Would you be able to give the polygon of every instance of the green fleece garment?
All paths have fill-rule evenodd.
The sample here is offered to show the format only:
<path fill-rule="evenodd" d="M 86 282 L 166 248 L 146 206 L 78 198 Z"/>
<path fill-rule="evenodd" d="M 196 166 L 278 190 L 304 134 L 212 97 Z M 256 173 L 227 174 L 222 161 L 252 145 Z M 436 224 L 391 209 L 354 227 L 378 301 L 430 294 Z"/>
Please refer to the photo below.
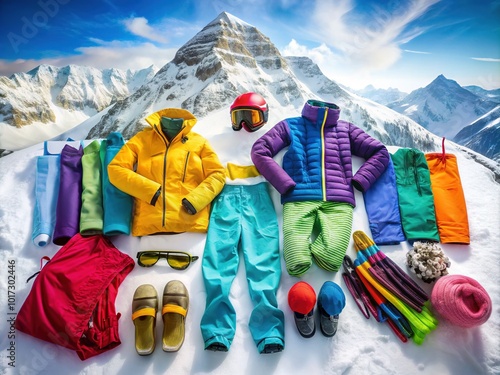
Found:
<path fill-rule="evenodd" d="M 103 213 L 102 190 L 101 175 L 102 171 L 101 167 L 100 150 L 101 143 L 97 139 L 84 148 L 84 154 L 82 157 L 82 202 L 80 220 L 80 233 L 83 237 L 102 233 L 103 229 Z"/>
<path fill-rule="evenodd" d="M 425 156 L 421 151 L 411 148 L 402 148 L 390 155 L 395 169 L 400 212 L 401 216 L 403 229 L 407 240 L 411 243 L 418 240 L 440 242 L 435 213 L 434 198 L 431 187 L 430 173 Z"/>

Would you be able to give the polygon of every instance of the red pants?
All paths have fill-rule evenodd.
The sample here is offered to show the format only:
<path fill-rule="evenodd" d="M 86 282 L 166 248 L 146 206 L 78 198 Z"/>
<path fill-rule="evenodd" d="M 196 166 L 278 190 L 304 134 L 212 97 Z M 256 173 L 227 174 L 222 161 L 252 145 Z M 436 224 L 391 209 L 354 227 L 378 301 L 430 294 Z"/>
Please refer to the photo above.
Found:
<path fill-rule="evenodd" d="M 83 237 L 79 233 L 69 240 L 42 269 L 34 282 L 31 290 L 16 318 L 16 329 L 40 339 L 57 344 L 76 351 L 81 360 L 100 354 L 119 345 L 118 320 L 121 314 L 116 314 L 114 305 L 119 285 L 134 267 L 133 259 L 120 251 L 104 236 Z"/>

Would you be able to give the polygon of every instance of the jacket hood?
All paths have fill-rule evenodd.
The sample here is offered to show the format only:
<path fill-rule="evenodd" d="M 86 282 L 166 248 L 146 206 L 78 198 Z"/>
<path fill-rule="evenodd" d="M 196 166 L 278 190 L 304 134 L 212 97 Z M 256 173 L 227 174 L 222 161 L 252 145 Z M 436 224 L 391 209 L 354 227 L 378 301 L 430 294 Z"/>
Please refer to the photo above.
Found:
<path fill-rule="evenodd" d="M 193 127 L 197 122 L 196 118 L 193 114 L 188 111 L 184 109 L 174 108 L 167 108 L 156 112 L 150 115 L 145 119 L 151 127 L 161 129 L 161 121 L 160 123 L 162 117 L 176 118 L 180 118 L 184 119 L 183 128 L 180 133 L 184 135 L 190 132 Z"/>
<path fill-rule="evenodd" d="M 325 125 L 336 125 L 338 121 L 340 114 L 340 108 L 336 104 L 315 100 L 308 100 L 305 104 L 302 111 L 302 116 L 308 120 L 314 123 L 318 122 L 320 126 L 323 122 L 325 115 L 325 111 L 327 112 L 326 121 Z"/>

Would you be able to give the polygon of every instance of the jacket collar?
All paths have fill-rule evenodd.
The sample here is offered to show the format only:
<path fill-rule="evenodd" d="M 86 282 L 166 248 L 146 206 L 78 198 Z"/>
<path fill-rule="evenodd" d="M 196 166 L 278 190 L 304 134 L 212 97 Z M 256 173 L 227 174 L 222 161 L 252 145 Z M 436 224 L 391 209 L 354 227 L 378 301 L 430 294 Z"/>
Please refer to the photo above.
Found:
<path fill-rule="evenodd" d="M 150 115 L 145 119 L 148 124 L 154 129 L 160 129 L 161 132 L 161 124 L 160 122 L 162 117 L 176 118 L 180 118 L 184 119 L 183 125 L 182 129 L 176 137 L 177 139 L 180 133 L 181 138 L 190 132 L 193 127 L 197 122 L 196 117 L 188 111 L 183 109 L 175 108 L 167 108 L 156 112 Z"/>
<path fill-rule="evenodd" d="M 308 100 L 304 106 L 302 112 L 302 116 L 308 120 L 314 123 L 318 123 L 321 125 L 325 116 L 325 111 L 327 112 L 326 121 L 325 125 L 335 126 L 337 124 L 340 114 L 340 109 L 336 104 L 315 100 Z"/>

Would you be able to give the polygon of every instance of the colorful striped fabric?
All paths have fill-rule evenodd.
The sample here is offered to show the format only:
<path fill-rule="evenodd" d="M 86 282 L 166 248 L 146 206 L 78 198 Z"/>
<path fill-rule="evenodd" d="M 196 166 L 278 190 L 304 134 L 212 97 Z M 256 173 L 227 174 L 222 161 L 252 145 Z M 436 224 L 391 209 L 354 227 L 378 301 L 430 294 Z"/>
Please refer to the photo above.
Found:
<path fill-rule="evenodd" d="M 379 250 L 372 240 L 363 231 L 355 231 L 353 235 L 357 257 L 354 263 L 357 272 L 361 273 L 364 278 L 384 297 L 407 319 L 412 329 L 413 333 L 412 339 L 417 344 L 422 344 L 426 336 L 437 327 L 438 322 L 429 308 L 428 296 L 424 297 L 425 293 L 409 276 L 392 261 L 388 262 L 385 266 L 388 267 L 391 262 L 391 269 L 387 268 L 387 278 L 392 280 L 399 289 L 399 292 L 393 291 L 374 277 L 373 269 L 379 266 L 384 269 L 383 259 L 389 260 L 389 258 Z M 413 308 L 400 297 L 402 292 L 407 292 L 407 295 L 418 295 L 422 296 L 421 304 L 418 309 Z M 373 250 L 373 255 L 368 257 L 366 255 L 368 249 Z"/>
<path fill-rule="evenodd" d="M 288 273 L 293 276 L 301 276 L 311 267 L 313 259 L 319 267 L 329 271 L 338 271 L 349 244 L 353 217 L 353 208 L 350 204 L 333 202 L 315 201 L 305 201 L 303 202 L 289 202 L 284 204 L 283 209 L 284 257 Z M 311 241 L 312 234 L 317 234 L 315 240 Z"/>

